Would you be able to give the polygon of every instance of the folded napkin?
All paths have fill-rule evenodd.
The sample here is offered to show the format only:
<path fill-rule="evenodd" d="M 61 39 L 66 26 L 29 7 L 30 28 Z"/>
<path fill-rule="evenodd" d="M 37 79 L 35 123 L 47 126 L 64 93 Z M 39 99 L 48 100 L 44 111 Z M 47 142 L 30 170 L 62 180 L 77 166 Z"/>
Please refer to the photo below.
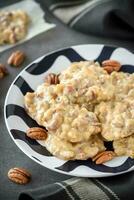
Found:
<path fill-rule="evenodd" d="M 59 182 L 38 188 L 34 190 L 29 190 L 24 192 L 20 194 L 19 199 L 20 200 L 57 200 L 61 199 L 66 200 L 75 200 L 73 199 L 80 200 L 133 200 L 134 198 L 134 191 L 133 187 L 134 183 L 134 173 L 132 172 L 131 172 L 126 174 L 118 176 L 105 178 L 96 179 L 80 178 L 72 178 L 65 181 Z"/>
<path fill-rule="evenodd" d="M 87 34 L 91 34 L 111 37 L 129 39 L 134 39 L 134 1 L 132 0 L 75 0 L 71 1 L 65 0 L 51 0 L 47 1 L 45 0 L 46 3 L 51 12 L 62 21 L 67 24 L 71 27 L 79 31 Z"/>

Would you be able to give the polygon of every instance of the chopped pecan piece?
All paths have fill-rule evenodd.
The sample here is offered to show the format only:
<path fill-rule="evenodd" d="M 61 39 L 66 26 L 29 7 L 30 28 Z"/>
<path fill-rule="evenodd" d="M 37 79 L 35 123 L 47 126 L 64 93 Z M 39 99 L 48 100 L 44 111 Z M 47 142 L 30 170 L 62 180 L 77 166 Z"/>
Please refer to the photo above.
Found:
<path fill-rule="evenodd" d="M 59 84 L 59 75 L 52 73 L 48 74 L 45 78 L 45 82 L 49 84 L 56 84 L 54 85 Z"/>
<path fill-rule="evenodd" d="M 92 162 L 93 161 L 97 164 L 102 164 L 113 159 L 114 158 L 116 154 L 112 151 L 106 151 L 99 153 L 95 156 L 92 158 Z"/>
<path fill-rule="evenodd" d="M 32 139 L 39 140 L 45 140 L 47 137 L 47 131 L 45 129 L 38 127 L 32 127 L 34 128 L 29 128 L 26 133 L 26 135 Z"/>
<path fill-rule="evenodd" d="M 114 71 L 119 71 L 121 67 L 121 65 L 118 61 L 114 60 L 106 60 L 102 62 L 102 66 L 109 74 L 113 72 Z"/>

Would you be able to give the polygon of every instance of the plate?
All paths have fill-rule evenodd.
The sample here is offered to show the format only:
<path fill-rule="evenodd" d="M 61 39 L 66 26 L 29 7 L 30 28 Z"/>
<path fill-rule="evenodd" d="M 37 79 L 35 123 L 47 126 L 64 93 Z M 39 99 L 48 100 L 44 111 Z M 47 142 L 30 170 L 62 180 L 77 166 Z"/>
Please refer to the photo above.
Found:
<path fill-rule="evenodd" d="M 46 55 L 36 60 L 24 69 L 15 79 L 10 87 L 5 101 L 5 105 L 4 112 L 6 125 L 11 136 L 13 140 L 17 145 L 25 154 L 38 163 L 45 167 L 55 171 L 69 175 L 77 176 L 82 177 L 103 177 L 116 175 L 134 170 L 134 159 L 129 158 L 124 156 L 116 158 L 106 163 L 101 165 L 97 165 L 90 160 L 82 161 L 64 161 L 57 158 L 51 155 L 42 144 L 40 141 L 33 140 L 27 137 L 25 133 L 29 127 L 37 126 L 39 125 L 26 114 L 24 107 L 24 96 L 27 92 L 31 92 L 35 90 L 43 81 L 45 75 L 51 72 L 58 73 L 68 67 L 71 62 L 77 61 L 92 60 L 100 62 L 107 59 L 114 59 L 120 61 L 122 65 L 121 71 L 132 73 L 134 72 L 134 55 L 129 51 L 125 49 L 120 47 L 116 47 L 101 45 L 94 45 L 88 44 L 86 45 L 82 45 L 74 46 L 59 50 Z"/>

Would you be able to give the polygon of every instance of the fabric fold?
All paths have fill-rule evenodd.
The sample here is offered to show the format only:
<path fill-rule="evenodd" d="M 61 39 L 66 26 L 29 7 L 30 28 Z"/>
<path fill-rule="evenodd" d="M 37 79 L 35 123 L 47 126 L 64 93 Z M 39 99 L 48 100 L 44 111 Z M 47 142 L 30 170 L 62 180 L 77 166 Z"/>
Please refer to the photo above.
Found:
<path fill-rule="evenodd" d="M 69 1 L 64 0 L 60 1 L 61 0 L 57 1 L 50 0 L 48 5 L 47 1 L 46 3 L 50 11 L 58 18 L 64 23 L 69 25 L 70 27 L 75 29 L 76 30 L 86 34 L 100 35 L 106 37 L 125 39 L 130 39 L 128 40 L 134 39 L 134 1 L 132 0 L 100 0 L 93 0 L 83 1 L 76 1 L 76 0 L 72 3 Z"/>
<path fill-rule="evenodd" d="M 134 171 L 118 176 L 95 179 L 83 178 L 71 178 L 67 180 L 50 184 L 49 185 L 40 187 L 40 188 L 28 190 L 20 194 L 19 199 L 20 200 L 57 200 L 61 199 L 68 200 L 102 200 L 132 200 L 134 195 L 133 185 L 134 181 Z"/>

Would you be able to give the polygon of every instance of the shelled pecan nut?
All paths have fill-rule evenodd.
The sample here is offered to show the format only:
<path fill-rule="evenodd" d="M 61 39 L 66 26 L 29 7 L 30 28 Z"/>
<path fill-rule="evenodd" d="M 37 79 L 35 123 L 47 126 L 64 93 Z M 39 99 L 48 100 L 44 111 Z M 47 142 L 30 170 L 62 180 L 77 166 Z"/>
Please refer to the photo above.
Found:
<path fill-rule="evenodd" d="M 47 137 L 47 131 L 45 129 L 38 127 L 31 127 L 33 128 L 29 128 L 26 133 L 26 135 L 32 139 L 39 140 L 45 140 Z"/>
<path fill-rule="evenodd" d="M 0 79 L 1 79 L 7 74 L 8 74 L 6 67 L 2 64 L 0 64 Z"/>
<path fill-rule="evenodd" d="M 24 62 L 25 58 L 25 54 L 24 53 L 20 51 L 15 51 L 17 52 L 13 52 L 9 58 L 8 60 L 8 64 L 14 66 L 14 67 L 18 67 Z"/>
<path fill-rule="evenodd" d="M 99 153 L 95 156 L 92 158 L 92 162 L 93 161 L 97 164 L 102 164 L 113 159 L 114 158 L 116 154 L 112 151 L 106 151 Z"/>
<path fill-rule="evenodd" d="M 12 181 L 19 184 L 26 184 L 30 181 L 31 177 L 31 174 L 26 170 L 22 168 L 20 168 L 14 167 L 16 168 L 11 168 L 8 172 L 8 178 Z"/>
<path fill-rule="evenodd" d="M 121 66 L 120 62 L 119 62 L 115 60 L 106 60 L 102 62 L 102 66 L 108 73 L 112 73 L 114 71 L 119 71 L 121 67 Z"/>
<path fill-rule="evenodd" d="M 53 73 L 48 74 L 45 78 L 45 82 L 49 84 L 56 84 L 54 85 L 59 84 L 59 73 L 58 75 Z"/>

